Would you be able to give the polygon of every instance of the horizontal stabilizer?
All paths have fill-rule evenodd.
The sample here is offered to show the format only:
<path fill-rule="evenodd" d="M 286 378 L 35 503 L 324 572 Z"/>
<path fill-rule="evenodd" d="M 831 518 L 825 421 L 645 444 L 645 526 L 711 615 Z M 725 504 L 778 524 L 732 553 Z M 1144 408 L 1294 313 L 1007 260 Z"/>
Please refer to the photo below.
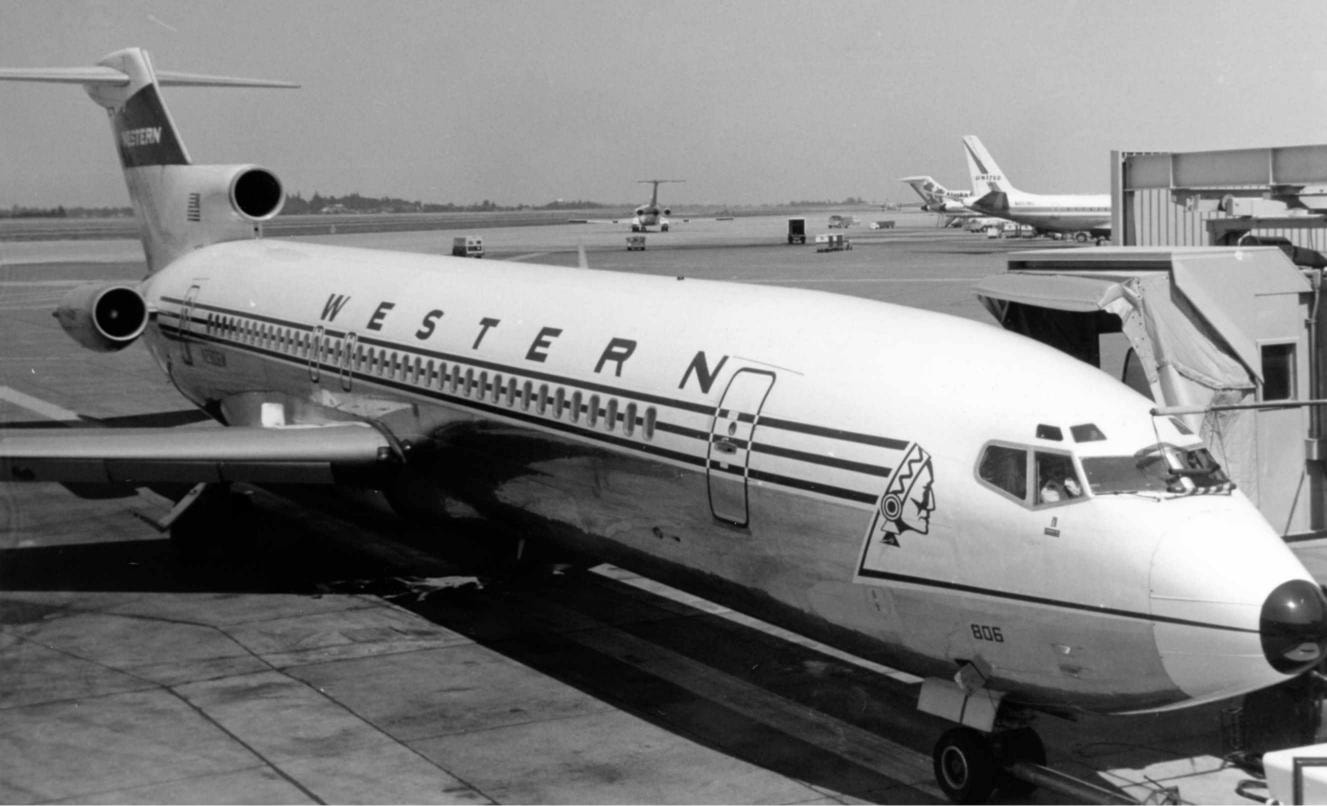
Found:
<path fill-rule="evenodd" d="M 0 68 L 0 80 L 78 84 L 85 85 L 126 86 L 132 78 L 125 73 L 107 66 L 73 68 Z M 198 86 L 276 88 L 299 88 L 298 84 L 288 82 L 163 71 L 159 71 L 155 73 L 158 84 L 169 86 Z"/>

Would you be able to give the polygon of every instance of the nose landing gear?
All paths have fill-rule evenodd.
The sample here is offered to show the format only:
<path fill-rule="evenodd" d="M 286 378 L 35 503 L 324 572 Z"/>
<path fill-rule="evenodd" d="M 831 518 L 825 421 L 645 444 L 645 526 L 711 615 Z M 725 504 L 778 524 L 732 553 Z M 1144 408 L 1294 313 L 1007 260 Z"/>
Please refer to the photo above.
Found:
<path fill-rule="evenodd" d="M 1046 760 L 1044 746 L 1035 731 L 1028 727 L 1010 729 L 987 735 L 969 727 L 961 726 L 946 731 L 936 743 L 933 753 L 933 768 L 938 785 L 947 797 L 955 803 L 984 803 L 996 789 L 1006 796 L 1020 797 L 1029 795 L 1036 786 L 1011 774 L 1007 769 L 1020 761 L 1044 766 Z"/>

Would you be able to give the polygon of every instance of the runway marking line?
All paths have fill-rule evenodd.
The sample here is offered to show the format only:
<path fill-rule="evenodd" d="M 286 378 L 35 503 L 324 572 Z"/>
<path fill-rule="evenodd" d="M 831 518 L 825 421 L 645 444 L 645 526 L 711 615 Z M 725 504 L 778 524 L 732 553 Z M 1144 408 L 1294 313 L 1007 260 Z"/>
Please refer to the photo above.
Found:
<path fill-rule="evenodd" d="M 60 406 L 23 393 L 8 386 L 0 386 L 0 399 L 43 417 L 56 421 L 81 421 L 81 417 L 76 413 Z"/>

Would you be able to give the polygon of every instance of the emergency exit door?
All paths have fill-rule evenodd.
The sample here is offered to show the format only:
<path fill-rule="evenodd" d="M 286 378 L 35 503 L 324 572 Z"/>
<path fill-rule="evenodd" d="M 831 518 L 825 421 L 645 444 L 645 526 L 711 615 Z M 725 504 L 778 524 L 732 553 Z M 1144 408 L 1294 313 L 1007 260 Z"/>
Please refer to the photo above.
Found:
<path fill-rule="evenodd" d="M 746 526 L 749 521 L 748 487 L 750 454 L 761 410 L 775 379 L 774 374 L 766 371 L 743 369 L 733 375 L 716 411 L 711 428 L 707 459 L 707 473 L 710 508 L 715 518 L 737 526 Z"/>

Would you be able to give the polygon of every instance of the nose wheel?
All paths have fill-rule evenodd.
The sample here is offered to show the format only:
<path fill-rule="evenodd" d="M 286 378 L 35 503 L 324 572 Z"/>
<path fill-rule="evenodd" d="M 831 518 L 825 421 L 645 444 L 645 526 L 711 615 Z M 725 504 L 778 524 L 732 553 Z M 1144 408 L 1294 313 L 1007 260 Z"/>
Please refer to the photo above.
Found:
<path fill-rule="evenodd" d="M 1045 765 L 1045 749 L 1039 737 L 1031 728 L 1024 727 L 987 735 L 968 727 L 956 727 L 943 734 L 933 749 L 933 768 L 937 783 L 946 796 L 954 803 L 985 803 L 997 788 L 1005 795 L 1017 797 L 1030 794 L 1035 786 L 1010 774 L 1005 768 L 1019 761 Z"/>
<path fill-rule="evenodd" d="M 996 770 L 994 754 L 989 742 L 982 734 L 971 728 L 961 727 L 948 730 L 936 743 L 933 753 L 933 767 L 937 783 L 946 796 L 954 803 L 985 803 L 994 789 Z"/>

